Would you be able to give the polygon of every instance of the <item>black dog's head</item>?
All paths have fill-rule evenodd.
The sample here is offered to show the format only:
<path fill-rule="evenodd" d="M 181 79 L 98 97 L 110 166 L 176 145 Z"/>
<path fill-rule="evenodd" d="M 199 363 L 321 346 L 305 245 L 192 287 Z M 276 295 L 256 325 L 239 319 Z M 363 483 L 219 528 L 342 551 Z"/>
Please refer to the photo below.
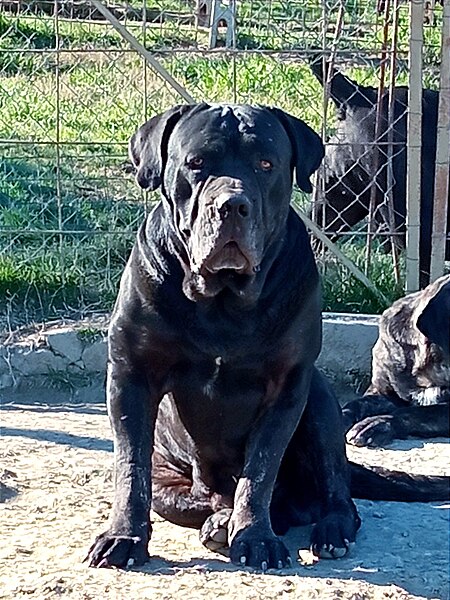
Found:
<path fill-rule="evenodd" d="M 168 202 L 173 226 L 186 251 L 183 267 L 190 285 L 183 286 L 189 296 L 213 296 L 223 288 L 254 277 L 261 268 L 267 251 L 280 237 L 286 222 L 291 194 L 294 168 L 299 187 L 306 192 L 311 192 L 310 176 L 318 167 L 323 156 L 323 148 L 320 138 L 304 123 L 278 109 L 243 105 L 216 105 L 200 104 L 175 107 L 153 118 L 139 129 L 130 141 L 130 155 L 137 169 L 136 180 L 142 188 L 152 190 L 161 186 L 163 195 Z"/>

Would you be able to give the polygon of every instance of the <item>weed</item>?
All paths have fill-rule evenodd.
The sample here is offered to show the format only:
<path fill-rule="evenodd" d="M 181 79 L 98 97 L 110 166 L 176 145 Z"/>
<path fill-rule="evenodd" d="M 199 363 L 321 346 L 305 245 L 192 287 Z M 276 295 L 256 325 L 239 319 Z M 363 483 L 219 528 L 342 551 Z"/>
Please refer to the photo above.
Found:
<path fill-rule="evenodd" d="M 50 368 L 46 376 L 46 381 L 49 387 L 60 390 L 73 391 L 78 390 L 83 387 L 89 385 L 92 379 L 92 375 L 88 373 L 77 372 L 73 371 L 61 371 Z"/>
<path fill-rule="evenodd" d="M 382 312 L 387 306 L 380 298 L 376 296 L 354 277 L 350 275 L 343 265 L 337 260 L 327 256 L 325 260 L 319 259 L 322 276 L 324 310 L 338 312 L 365 313 L 373 314 Z M 400 284 L 396 283 L 392 265 L 392 258 L 380 247 L 374 249 L 369 278 L 376 283 L 378 289 L 387 298 L 390 303 L 403 295 L 403 280 Z M 363 243 L 346 242 L 339 244 L 347 257 L 364 271 L 365 251 Z M 404 272 L 404 265 L 402 261 L 401 267 L 402 275 Z"/>
<path fill-rule="evenodd" d="M 77 330 L 77 336 L 81 341 L 86 343 L 91 344 L 101 339 L 103 339 L 104 335 L 104 331 L 93 327 L 84 327 L 86 328 L 81 328 Z"/>

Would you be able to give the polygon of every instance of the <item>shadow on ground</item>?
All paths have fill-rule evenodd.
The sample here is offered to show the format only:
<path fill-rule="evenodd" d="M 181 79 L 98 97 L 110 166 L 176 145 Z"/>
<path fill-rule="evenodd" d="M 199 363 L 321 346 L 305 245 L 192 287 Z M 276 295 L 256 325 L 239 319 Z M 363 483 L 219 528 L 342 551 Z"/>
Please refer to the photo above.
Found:
<path fill-rule="evenodd" d="M 23 429 L 7 427 L 2 427 L 2 436 L 17 436 L 30 438 L 39 441 L 44 441 L 59 444 L 68 445 L 77 448 L 88 450 L 113 452 L 113 444 L 111 440 L 102 439 L 85 436 L 74 435 L 65 432 L 43 429 Z"/>

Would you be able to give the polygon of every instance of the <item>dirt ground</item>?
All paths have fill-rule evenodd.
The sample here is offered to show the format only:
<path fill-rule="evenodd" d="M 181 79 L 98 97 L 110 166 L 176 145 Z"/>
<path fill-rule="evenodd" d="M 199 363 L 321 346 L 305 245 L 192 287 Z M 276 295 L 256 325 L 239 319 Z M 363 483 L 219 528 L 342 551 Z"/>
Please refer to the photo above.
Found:
<path fill-rule="evenodd" d="M 2 485 L 0 564 L 0 598 L 21 598 L 122 599 L 203 599 L 228 598 L 238 600 L 279 598 L 371 600 L 375 599 L 448 598 L 449 548 L 449 503 L 419 504 L 357 501 L 363 523 L 355 547 L 347 558 L 313 563 L 307 550 L 309 528 L 291 530 L 286 538 L 292 557 L 298 559 L 290 570 L 260 574 L 231 566 L 225 559 L 206 550 L 199 542 L 197 532 L 172 525 L 155 516 L 153 537 L 150 549 L 152 560 L 144 567 L 126 572 L 89 569 L 81 562 L 95 535 L 105 528 L 112 498 L 112 446 L 109 426 L 104 405 L 39 404 L 46 396 L 41 390 L 30 404 L 4 403 L 1 413 L 2 435 L 0 481 Z M 450 471 L 450 446 L 444 438 L 425 442 L 416 441 L 398 442 L 387 450 L 349 450 L 350 455 L 362 462 L 385 465 L 418 473 L 441 474 Z"/>

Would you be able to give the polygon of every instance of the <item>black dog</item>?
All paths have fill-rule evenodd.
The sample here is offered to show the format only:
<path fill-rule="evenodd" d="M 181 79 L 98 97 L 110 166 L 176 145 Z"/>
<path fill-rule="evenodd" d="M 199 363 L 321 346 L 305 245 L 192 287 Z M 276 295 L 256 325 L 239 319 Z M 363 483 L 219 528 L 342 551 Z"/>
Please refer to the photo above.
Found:
<path fill-rule="evenodd" d="M 149 511 L 151 504 L 159 514 L 176 523 L 201 529 L 201 540 L 212 549 L 228 543 L 232 562 L 260 568 L 282 568 L 290 563 L 287 549 L 277 536 L 293 525 L 315 522 L 311 548 L 320 556 L 343 556 L 355 537 L 360 521 L 350 494 L 350 472 L 346 457 L 340 409 L 326 382 L 313 367 L 321 345 L 321 316 L 319 279 L 305 227 L 290 206 L 294 169 L 300 189 L 311 192 L 310 177 L 322 160 L 323 148 L 319 137 L 303 122 L 275 108 L 202 104 L 176 107 L 146 123 L 131 140 L 131 157 L 137 168 L 137 183 L 150 190 L 161 186 L 163 197 L 141 228 L 123 276 L 109 332 L 108 405 L 115 443 L 115 497 L 109 529 L 95 540 L 87 559 L 92 566 L 122 566 L 147 562 L 150 532 Z M 373 486 L 387 497 L 400 493 L 398 485 L 355 465 L 352 482 L 364 494 Z M 403 499 L 430 499 L 430 487 L 416 489 L 407 482 L 401 489 Z M 431 495 L 447 497 L 448 481 L 440 477 Z"/>
<path fill-rule="evenodd" d="M 395 438 L 450 436 L 449 412 L 450 402 L 450 275 L 445 275 L 423 290 L 407 296 L 397 301 L 383 313 L 380 319 L 380 333 L 373 350 L 372 381 L 363 398 L 351 402 L 344 406 L 343 412 L 348 441 L 356 445 L 383 445 Z"/>
<path fill-rule="evenodd" d="M 388 89 L 384 92 L 381 105 L 381 125 L 379 143 L 375 144 L 375 123 L 378 92 L 376 88 L 361 85 L 335 70 L 330 81 L 330 96 L 337 108 L 338 124 L 336 133 L 331 137 L 326 148 L 324 194 L 326 203 L 315 211 L 317 223 L 324 226 L 325 231 L 335 237 L 348 231 L 368 215 L 372 187 L 375 182 L 376 189 L 375 202 L 376 207 L 375 220 L 385 228 L 389 223 L 387 204 L 388 181 L 387 176 L 389 129 L 388 113 L 389 101 Z M 429 283 L 432 222 L 434 196 L 436 140 L 439 93 L 425 88 L 422 97 L 422 131 L 420 233 L 420 278 L 422 288 Z M 399 233 L 395 239 L 402 247 L 405 243 L 406 195 L 406 158 L 408 87 L 398 86 L 394 89 L 394 119 L 392 142 L 392 156 L 393 184 L 392 195 L 395 231 Z M 310 66 L 320 82 L 324 84 L 323 63 L 321 58 Z M 450 260 L 450 237 L 446 246 L 446 257 Z M 447 221 L 447 232 L 450 232 L 450 209 Z M 378 165 L 375 155 L 378 150 Z"/>

